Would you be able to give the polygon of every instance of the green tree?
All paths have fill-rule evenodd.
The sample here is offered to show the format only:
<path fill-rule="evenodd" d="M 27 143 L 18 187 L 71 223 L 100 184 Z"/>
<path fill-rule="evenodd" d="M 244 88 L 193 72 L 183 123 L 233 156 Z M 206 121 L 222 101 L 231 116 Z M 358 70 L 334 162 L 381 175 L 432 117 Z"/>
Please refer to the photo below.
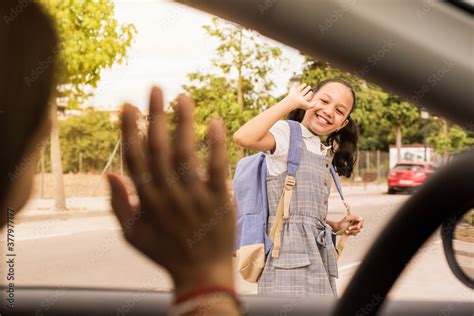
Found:
<path fill-rule="evenodd" d="M 332 67 L 328 62 L 321 61 L 309 56 L 305 56 L 305 61 L 303 65 L 303 69 L 302 74 L 301 81 L 310 85 L 314 87 L 321 81 L 328 79 L 335 78 L 339 78 L 344 80 L 351 84 L 356 92 L 360 92 L 367 85 L 364 81 L 357 77 L 351 74 Z"/>
<path fill-rule="evenodd" d="M 445 162 L 447 162 L 448 156 L 458 153 L 464 150 L 468 147 L 474 145 L 474 137 L 470 136 L 468 132 L 459 126 L 454 124 L 449 124 L 446 120 L 442 119 L 435 119 L 434 122 L 438 128 L 428 135 L 427 142 L 434 147 L 436 152 L 443 155 Z"/>
<path fill-rule="evenodd" d="M 383 117 L 384 104 L 385 100 L 389 95 L 378 87 L 367 83 L 358 77 L 346 72 L 334 68 L 327 62 L 321 61 L 309 56 L 305 56 L 305 61 L 302 72 L 301 81 L 314 87 L 321 81 L 328 79 L 335 78 L 343 79 L 352 85 L 356 94 L 357 102 L 356 107 L 351 115 L 357 123 L 361 135 L 359 147 L 362 150 L 373 150 L 380 149 L 387 150 L 390 140 L 387 136 L 390 129 L 387 122 Z"/>
<path fill-rule="evenodd" d="M 402 100 L 398 97 L 394 95 L 389 95 L 389 97 L 385 99 L 385 104 L 384 117 L 386 121 L 390 122 L 394 130 L 396 137 L 397 157 L 397 161 L 401 161 L 401 156 L 402 134 L 404 128 L 411 128 L 414 123 L 420 121 L 420 118 L 418 109 L 408 102 Z"/>
<path fill-rule="evenodd" d="M 60 138 L 62 165 L 65 173 L 74 172 L 98 172 L 102 171 L 115 147 L 119 139 L 120 134 L 118 120 L 113 118 L 109 113 L 98 112 L 91 109 L 81 115 L 71 117 L 59 122 L 61 132 Z M 45 157 L 45 171 L 51 171 L 51 160 Z M 114 158 L 113 163 L 118 167 L 121 158 L 117 154 Z M 46 142 L 46 150 L 50 149 L 50 142 Z"/>
<path fill-rule="evenodd" d="M 74 108 L 82 105 L 85 99 L 90 96 L 86 91 L 90 88 L 95 88 L 100 79 L 102 70 L 110 67 L 116 63 L 120 63 L 125 60 L 127 50 L 130 46 L 136 30 L 132 24 L 120 24 L 116 19 L 114 13 L 114 5 L 112 0 L 100 0 L 96 1 L 90 0 L 79 1 L 75 0 L 39 0 L 55 20 L 61 43 L 58 48 L 59 62 L 57 77 L 58 81 L 58 95 L 66 100 L 67 107 Z M 54 100 L 52 107 L 51 156 L 56 209 L 66 209 L 62 172 L 61 155 L 59 141 L 59 129 L 56 112 L 57 105 Z"/>
<path fill-rule="evenodd" d="M 275 103 L 275 99 L 270 93 L 274 85 L 270 74 L 273 68 L 281 69 L 285 61 L 281 55 L 281 50 L 264 42 L 257 33 L 237 25 L 214 18 L 211 25 L 203 26 L 208 35 L 218 40 L 219 44 L 212 62 L 213 69 L 207 73 L 199 72 L 193 72 L 188 75 L 189 83 L 182 86 L 194 99 L 196 106 L 196 128 L 199 148 L 202 155 L 205 151 L 205 133 L 210 117 L 221 117 L 226 125 L 228 136 L 228 146 L 230 166 L 234 166 L 237 160 L 243 155 L 243 151 L 232 142 L 232 134 L 246 122 L 262 110 Z"/>
<path fill-rule="evenodd" d="M 119 131 L 118 121 L 112 119 L 108 113 L 90 111 L 84 115 L 72 117 L 60 123 L 61 129 L 61 150 L 63 154 L 62 161 L 65 172 L 79 172 L 80 158 L 82 161 L 82 171 L 101 171 L 106 164 L 119 139 L 120 132 Z M 115 157 L 116 162 L 119 159 Z"/>
<path fill-rule="evenodd" d="M 368 83 L 360 78 L 350 73 L 341 71 L 332 67 L 329 63 L 318 60 L 312 57 L 306 56 L 302 74 L 302 82 L 315 86 L 321 81 L 332 78 L 340 78 L 345 80 L 351 84 L 356 92 L 357 104 L 352 115 L 358 126 L 360 133 L 360 141 L 359 148 L 362 150 L 383 150 L 387 151 L 391 143 L 396 142 L 399 149 L 403 140 L 401 135 L 405 133 L 410 136 L 405 140 L 409 142 L 423 140 L 423 135 L 420 128 L 421 122 L 419 119 L 418 111 L 414 106 L 387 92 L 375 85 Z"/>

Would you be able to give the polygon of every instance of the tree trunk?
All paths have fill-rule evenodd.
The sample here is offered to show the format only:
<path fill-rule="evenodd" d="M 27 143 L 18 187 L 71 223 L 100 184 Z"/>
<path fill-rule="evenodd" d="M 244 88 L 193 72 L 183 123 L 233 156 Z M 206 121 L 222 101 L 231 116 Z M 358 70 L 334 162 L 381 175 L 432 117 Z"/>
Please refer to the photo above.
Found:
<path fill-rule="evenodd" d="M 446 120 L 445 119 L 441 119 L 442 125 L 442 129 L 443 135 L 447 141 L 450 141 L 448 135 L 448 125 Z M 445 164 L 448 162 L 449 158 L 448 147 L 450 146 L 445 146 L 443 153 L 443 163 Z"/>
<path fill-rule="evenodd" d="M 237 82 L 237 99 L 239 107 L 241 114 L 244 110 L 243 86 L 242 69 L 243 65 L 242 44 L 242 39 L 243 33 L 242 35 L 243 30 L 240 30 L 239 37 L 239 58 L 237 66 L 238 75 Z M 238 149 L 238 159 L 241 159 L 244 155 L 244 148 L 239 146 Z"/>
<path fill-rule="evenodd" d="M 51 165 L 53 181 L 54 203 L 54 210 L 65 210 L 66 208 L 65 196 L 63 178 L 63 172 L 62 168 L 60 147 L 59 134 L 59 126 L 57 116 L 57 107 L 55 99 L 52 104 L 51 119 L 52 126 L 51 129 Z"/>
<path fill-rule="evenodd" d="M 238 104 L 240 108 L 240 110 L 242 113 L 244 109 L 243 90 L 243 82 L 242 73 L 243 61 L 242 48 L 243 50 L 242 43 L 242 39 L 243 33 L 242 35 L 243 30 L 240 30 L 239 39 L 239 59 L 237 67 L 238 74 L 237 87 L 237 92 Z"/>
<path fill-rule="evenodd" d="M 380 179 L 381 175 L 380 160 L 380 150 L 377 150 L 376 153 L 377 156 L 376 157 L 377 173 L 377 179 Z"/>
<path fill-rule="evenodd" d="M 401 126 L 398 125 L 397 127 L 396 134 L 396 138 L 397 156 L 397 162 L 401 161 L 401 155 L 402 137 Z"/>

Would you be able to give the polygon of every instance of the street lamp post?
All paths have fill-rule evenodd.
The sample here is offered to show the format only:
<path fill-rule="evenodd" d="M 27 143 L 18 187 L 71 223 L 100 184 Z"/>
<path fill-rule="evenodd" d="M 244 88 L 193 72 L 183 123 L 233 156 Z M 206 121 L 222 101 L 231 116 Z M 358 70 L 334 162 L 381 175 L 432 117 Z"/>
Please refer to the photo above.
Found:
<path fill-rule="evenodd" d="M 426 109 L 422 108 L 420 111 L 420 115 L 423 125 L 422 132 L 423 136 L 424 150 L 424 161 L 427 162 L 427 153 L 426 134 L 426 128 L 430 115 L 428 111 Z"/>

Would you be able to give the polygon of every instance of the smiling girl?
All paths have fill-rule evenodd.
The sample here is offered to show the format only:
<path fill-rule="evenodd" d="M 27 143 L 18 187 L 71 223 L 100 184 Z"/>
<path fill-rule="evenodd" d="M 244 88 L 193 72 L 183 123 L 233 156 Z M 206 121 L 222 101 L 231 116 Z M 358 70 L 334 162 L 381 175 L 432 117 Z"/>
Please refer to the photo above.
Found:
<path fill-rule="evenodd" d="M 337 296 L 335 281 L 338 275 L 335 249 L 332 239 L 333 233 L 349 225 L 344 234 L 356 236 L 363 227 L 363 219 L 355 215 L 347 215 L 340 222 L 326 220 L 330 190 L 330 179 L 329 164 L 333 164 L 335 169 L 340 176 L 350 177 L 357 157 L 358 129 L 350 115 L 356 105 L 356 96 L 350 84 L 340 79 L 330 79 L 321 82 L 313 91 L 307 84 L 293 85 L 286 97 L 242 126 L 234 135 L 234 141 L 241 147 L 266 152 L 267 174 L 267 188 L 269 211 L 267 226 L 269 231 L 274 222 L 279 200 L 285 184 L 290 136 L 290 129 L 288 123 L 279 119 L 283 117 L 300 122 L 303 138 L 300 163 L 296 176 L 296 182 L 290 203 L 289 218 L 284 221 L 281 233 L 281 247 L 278 257 L 268 256 L 262 273 L 258 281 L 258 292 L 267 294 L 322 295 Z M 320 140 L 327 135 L 325 144 Z"/>

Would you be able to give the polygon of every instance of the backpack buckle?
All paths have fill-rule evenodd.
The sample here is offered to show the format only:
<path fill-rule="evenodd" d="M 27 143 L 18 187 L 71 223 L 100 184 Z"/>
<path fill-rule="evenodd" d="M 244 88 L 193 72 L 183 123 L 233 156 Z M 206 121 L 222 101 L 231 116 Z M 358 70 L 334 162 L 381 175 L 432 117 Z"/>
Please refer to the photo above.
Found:
<path fill-rule="evenodd" d="M 286 177 L 285 184 L 286 188 L 291 190 L 295 185 L 296 181 L 295 177 L 288 175 Z"/>

